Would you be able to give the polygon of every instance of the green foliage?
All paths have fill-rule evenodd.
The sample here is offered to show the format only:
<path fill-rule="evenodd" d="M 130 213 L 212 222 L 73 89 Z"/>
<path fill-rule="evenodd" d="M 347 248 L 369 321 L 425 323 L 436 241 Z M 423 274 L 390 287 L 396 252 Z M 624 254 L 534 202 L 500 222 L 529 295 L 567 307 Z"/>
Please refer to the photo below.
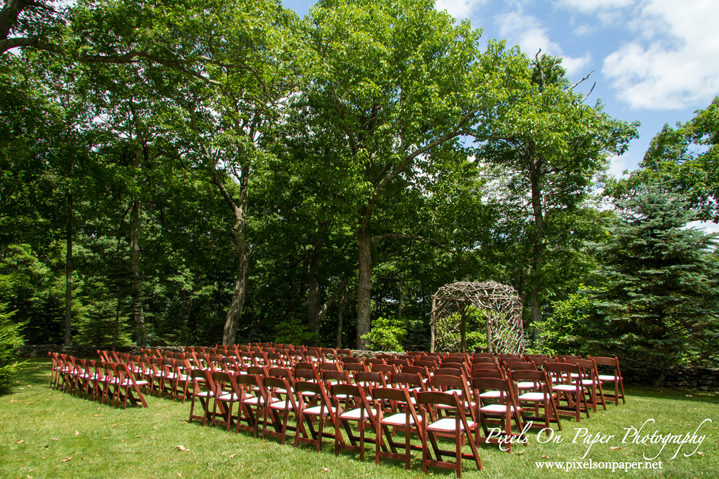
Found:
<path fill-rule="evenodd" d="M 592 312 L 578 331 L 586 340 L 585 349 L 607 354 L 624 355 L 663 367 L 684 363 L 703 364 L 716 364 L 719 352 L 719 264 L 716 259 L 717 235 L 685 227 L 694 217 L 685 197 L 668 189 L 663 184 L 652 183 L 636 188 L 628 198 L 617 201 L 620 221 L 609 228 L 607 242 L 597 247 L 601 260 L 601 266 L 596 275 L 601 289 L 592 290 L 592 302 L 597 312 Z"/>
<path fill-rule="evenodd" d="M 533 354 L 576 354 L 580 352 L 583 342 L 583 337 L 586 333 L 586 325 L 592 305 L 591 297 L 587 294 L 589 290 L 584 285 L 580 285 L 578 292 L 569 295 L 567 299 L 552 302 L 552 314 L 543 321 L 541 335 L 542 340 L 540 344 L 535 346 L 532 351 Z"/>
<path fill-rule="evenodd" d="M 278 323 L 275 327 L 275 342 L 285 344 L 306 345 L 313 344 L 318 340 L 318 334 L 310 330 L 306 323 L 303 322 L 299 319 L 294 318 L 286 322 Z"/>
<path fill-rule="evenodd" d="M 402 344 L 407 334 L 407 321 L 400 319 L 394 319 L 379 317 L 372 322 L 372 326 L 370 332 L 362 337 L 368 344 L 371 349 L 377 351 L 404 351 Z"/>
<path fill-rule="evenodd" d="M 24 363 L 18 361 L 16 352 L 17 348 L 23 345 L 24 341 L 21 332 L 26 323 L 21 323 L 15 322 L 11 319 L 14 312 L 7 312 L 7 302 L 0 305 L 0 385 L 9 383 L 10 379 Z"/>
<path fill-rule="evenodd" d="M 686 123 L 677 123 L 676 127 L 665 125 L 653 139 L 638 170 L 634 171 L 627 181 L 620 182 L 615 187 L 619 193 L 626 191 L 640 184 L 660 180 L 687 195 L 687 205 L 697 211 L 699 219 L 706 220 L 719 221 L 719 153 L 719 97 L 716 97 L 706 109 L 696 111 L 696 116 Z"/>

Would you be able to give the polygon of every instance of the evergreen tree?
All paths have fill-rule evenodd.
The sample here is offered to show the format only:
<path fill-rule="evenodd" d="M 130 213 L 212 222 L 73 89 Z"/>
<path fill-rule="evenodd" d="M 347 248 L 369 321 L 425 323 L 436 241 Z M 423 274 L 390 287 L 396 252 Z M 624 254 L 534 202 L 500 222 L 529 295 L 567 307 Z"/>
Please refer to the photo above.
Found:
<path fill-rule="evenodd" d="M 663 367 L 679 364 L 698 364 L 716 361 L 719 350 L 719 271 L 715 255 L 717 235 L 686 227 L 696 214 L 687 206 L 687 201 L 683 196 L 669 190 L 659 182 L 638 187 L 631 197 L 617 201 L 619 221 L 609 229 L 610 239 L 598 249 L 602 264 L 598 272 L 603 287 L 593 292 L 594 311 L 587 316 L 585 334 L 594 337 L 584 346 L 589 350 L 640 359 L 648 364 Z"/>

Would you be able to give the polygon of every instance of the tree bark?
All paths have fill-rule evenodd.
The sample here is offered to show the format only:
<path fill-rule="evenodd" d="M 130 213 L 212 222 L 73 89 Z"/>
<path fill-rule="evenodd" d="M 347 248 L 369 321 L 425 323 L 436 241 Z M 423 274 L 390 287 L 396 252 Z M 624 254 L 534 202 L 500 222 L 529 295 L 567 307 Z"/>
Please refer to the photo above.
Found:
<path fill-rule="evenodd" d="M 310 256 L 308 282 L 308 325 L 311 331 L 317 335 L 319 334 L 320 324 L 320 302 L 319 271 L 322 259 L 322 251 L 324 239 L 318 238 L 313 241 L 313 250 Z M 314 346 L 318 340 L 314 340 Z"/>
<path fill-rule="evenodd" d="M 531 198 L 535 229 L 533 251 L 533 259 L 531 267 L 531 278 L 529 295 L 531 311 L 531 318 L 534 329 L 534 341 L 539 340 L 540 324 L 542 320 L 542 281 L 541 276 L 544 259 L 544 225 L 543 210 L 540 179 L 541 175 L 541 160 L 532 161 L 530 169 Z"/>
<path fill-rule="evenodd" d="M 73 227 L 72 223 L 73 217 L 73 197 L 72 193 L 68 191 L 67 198 L 66 238 L 66 287 L 65 308 L 64 341 L 64 346 L 68 348 L 71 344 L 72 306 L 72 277 L 73 267 L 72 263 L 73 259 Z"/>
<path fill-rule="evenodd" d="M 364 350 L 368 349 L 367 341 L 361 338 L 370 332 L 371 310 L 371 276 L 372 270 L 371 247 L 372 242 L 371 233 L 371 214 L 369 208 L 365 207 L 360 211 L 361 215 L 360 224 L 358 231 L 358 260 L 357 321 L 357 349 Z"/>
<path fill-rule="evenodd" d="M 135 338 L 138 347 L 147 347 L 147 334 L 144 319 L 142 305 L 140 277 L 139 244 L 140 208 L 140 200 L 135 200 L 132 204 L 130 219 L 130 250 L 129 254 L 130 258 L 131 294 L 131 306 L 132 316 L 135 327 Z"/>
<path fill-rule="evenodd" d="M 346 304 L 346 288 L 343 288 L 341 293 L 339 302 L 338 307 L 338 317 L 336 339 L 336 348 L 341 350 L 342 346 L 343 324 L 344 311 Z"/>
<path fill-rule="evenodd" d="M 213 164 L 212 171 L 213 180 L 220 190 L 221 194 L 233 211 L 234 219 L 234 242 L 237 260 L 237 281 L 233 293 L 231 304 L 228 310 L 223 332 L 223 345 L 230 345 L 235 344 L 238 327 L 246 296 L 249 267 L 249 253 L 245 233 L 247 211 L 249 166 L 241 167 L 241 175 L 238 179 L 240 183 L 240 196 L 238 204 L 234 202 L 225 187 L 216 169 L 216 165 Z"/>

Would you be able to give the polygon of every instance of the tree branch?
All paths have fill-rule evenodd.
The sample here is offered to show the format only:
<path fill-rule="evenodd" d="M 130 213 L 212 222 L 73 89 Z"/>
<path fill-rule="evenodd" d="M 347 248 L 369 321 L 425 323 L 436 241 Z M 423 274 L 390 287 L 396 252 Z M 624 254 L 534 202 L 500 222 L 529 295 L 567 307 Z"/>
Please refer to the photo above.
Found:
<path fill-rule="evenodd" d="M 584 77 L 569 88 L 568 91 L 570 91 L 583 82 L 589 78 L 592 73 L 594 73 L 594 70 L 592 70 Z M 593 86 L 592 89 L 594 88 Z"/>

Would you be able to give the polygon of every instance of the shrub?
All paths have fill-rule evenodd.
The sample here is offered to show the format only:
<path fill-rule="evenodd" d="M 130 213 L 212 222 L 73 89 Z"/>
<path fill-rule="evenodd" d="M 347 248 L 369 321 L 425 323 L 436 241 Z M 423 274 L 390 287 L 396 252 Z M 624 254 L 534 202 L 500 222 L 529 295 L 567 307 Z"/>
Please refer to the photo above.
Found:
<path fill-rule="evenodd" d="M 16 373 L 23 363 L 17 361 L 17 348 L 24 344 L 23 338 L 20 333 L 25 323 L 14 323 L 11 318 L 15 312 L 6 312 L 7 304 L 0 304 L 0 384 L 7 384 L 12 375 Z"/>
<path fill-rule="evenodd" d="M 368 346 L 373 350 L 378 351 L 404 351 L 402 344 L 407 334 L 407 325 L 405 321 L 400 319 L 392 319 L 380 317 L 372 322 L 372 327 L 369 333 L 361 337 L 368 342 Z"/>

